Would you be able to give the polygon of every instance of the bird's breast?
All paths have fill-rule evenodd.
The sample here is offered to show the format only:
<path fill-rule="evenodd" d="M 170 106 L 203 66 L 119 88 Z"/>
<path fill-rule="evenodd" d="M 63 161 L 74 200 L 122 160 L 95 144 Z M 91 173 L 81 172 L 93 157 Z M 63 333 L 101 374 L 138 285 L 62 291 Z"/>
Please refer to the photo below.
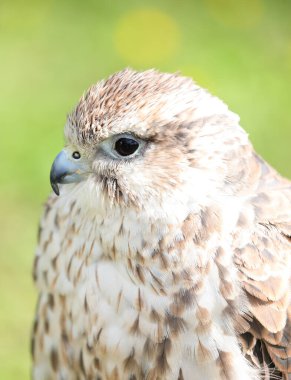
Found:
<path fill-rule="evenodd" d="M 50 209 L 46 217 L 46 225 L 50 226 L 41 235 L 39 245 L 41 253 L 36 258 L 35 277 L 42 294 L 39 313 L 49 316 L 50 328 L 42 327 L 48 347 L 55 346 L 62 347 L 60 360 L 75 367 L 79 364 L 84 377 L 99 375 L 109 378 L 116 372 L 122 378 L 134 376 L 138 379 L 144 378 L 191 379 L 193 373 L 197 373 L 197 379 L 204 378 L 206 373 L 208 378 L 219 379 L 220 368 L 217 364 L 222 351 L 240 357 L 239 351 L 235 336 L 228 332 L 225 312 L 227 303 L 220 291 L 221 280 L 218 267 L 213 260 L 209 260 L 216 247 L 209 236 L 209 246 L 195 243 L 195 239 L 184 239 L 181 227 L 148 225 L 142 226 L 132 218 L 116 215 L 111 221 L 101 216 L 82 217 L 82 212 L 75 204 L 68 209 L 62 208 L 62 212 Z"/>

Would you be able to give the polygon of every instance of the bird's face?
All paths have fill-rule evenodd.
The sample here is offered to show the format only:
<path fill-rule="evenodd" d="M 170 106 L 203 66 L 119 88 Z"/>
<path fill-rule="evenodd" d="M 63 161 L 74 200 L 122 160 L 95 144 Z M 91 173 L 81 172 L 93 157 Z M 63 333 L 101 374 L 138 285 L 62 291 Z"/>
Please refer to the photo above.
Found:
<path fill-rule="evenodd" d="M 59 196 L 59 184 L 72 184 L 81 191 L 89 194 L 92 205 L 100 199 L 113 205 L 129 206 L 139 209 L 154 208 L 157 213 L 166 211 L 165 206 L 170 214 L 175 206 L 189 210 L 189 205 L 194 199 L 197 203 L 222 184 L 226 164 L 219 152 L 225 133 L 214 124 L 210 129 L 206 120 L 214 115 L 228 111 L 224 104 L 194 84 L 190 79 L 168 74 L 163 74 L 153 71 L 141 73 L 125 70 L 94 86 L 83 96 L 75 109 L 68 118 L 65 130 L 66 146 L 56 158 L 52 166 L 50 179 L 54 192 Z M 238 119 L 228 116 L 228 124 L 236 124 Z M 216 157 L 212 149 L 216 150 Z"/>
<path fill-rule="evenodd" d="M 115 205 L 130 206 L 140 209 L 162 203 L 167 197 L 177 201 L 177 190 L 187 183 L 187 170 L 189 170 L 189 163 L 187 159 L 187 149 L 184 145 L 180 147 L 176 141 L 167 142 L 153 135 L 138 134 L 130 129 L 126 131 L 112 134 L 92 144 L 80 143 L 68 139 L 65 147 L 57 156 L 52 166 L 50 178 L 53 189 L 58 196 L 60 193 L 59 184 L 73 184 L 67 187 L 72 191 L 77 188 L 90 194 L 90 199 L 93 203 L 99 200 Z"/>

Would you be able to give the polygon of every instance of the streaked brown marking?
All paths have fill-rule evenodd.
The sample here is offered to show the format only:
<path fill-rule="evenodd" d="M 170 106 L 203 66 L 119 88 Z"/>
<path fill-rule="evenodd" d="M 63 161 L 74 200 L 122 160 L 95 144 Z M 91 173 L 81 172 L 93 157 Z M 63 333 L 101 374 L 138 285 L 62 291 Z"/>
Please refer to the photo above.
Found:
<path fill-rule="evenodd" d="M 41 236 L 42 232 L 42 229 L 41 224 L 38 225 L 37 238 L 37 242 L 39 245 Z"/>
<path fill-rule="evenodd" d="M 138 366 L 137 362 L 135 358 L 135 351 L 133 347 L 130 354 L 123 362 L 124 371 L 131 373 L 134 373 L 138 371 Z"/>
<path fill-rule="evenodd" d="M 93 361 L 95 368 L 99 370 L 100 372 L 101 368 L 101 364 L 100 361 L 98 357 L 95 357 Z"/>
<path fill-rule="evenodd" d="M 108 380 L 120 380 L 117 366 L 115 366 L 111 373 L 108 377 Z"/>
<path fill-rule="evenodd" d="M 136 335 L 134 334 L 138 334 L 140 333 L 139 322 L 139 315 L 138 315 L 132 325 L 129 330 L 130 333 Z"/>
<path fill-rule="evenodd" d="M 179 375 L 177 380 L 184 380 L 184 378 L 182 368 L 180 368 L 179 371 Z"/>
<path fill-rule="evenodd" d="M 191 307 L 193 304 L 195 300 L 195 290 L 192 286 L 192 288 L 184 288 L 180 289 L 177 293 L 174 294 L 174 302 L 187 308 Z"/>
<path fill-rule="evenodd" d="M 121 290 L 120 290 L 117 298 L 116 305 L 115 310 L 116 308 L 116 313 L 118 313 L 120 305 L 121 300 L 123 295 L 123 291 Z"/>
<path fill-rule="evenodd" d="M 37 270 L 39 258 L 39 256 L 35 256 L 33 266 L 33 278 L 34 282 L 36 282 L 38 278 L 37 275 Z"/>
<path fill-rule="evenodd" d="M 163 283 L 161 281 L 157 276 L 152 273 L 152 271 L 150 271 L 151 276 L 157 285 L 161 288 L 163 287 Z"/>
<path fill-rule="evenodd" d="M 84 302 L 84 309 L 87 314 L 89 309 L 87 299 L 87 295 L 85 293 Z"/>
<path fill-rule="evenodd" d="M 204 282 L 201 278 L 201 280 L 196 282 L 193 287 L 193 290 L 195 294 L 197 294 L 201 293 L 204 287 Z"/>
<path fill-rule="evenodd" d="M 55 215 L 54 222 L 54 224 L 57 230 L 58 228 L 59 230 L 59 216 L 57 212 Z"/>
<path fill-rule="evenodd" d="M 49 245 L 52 241 L 52 232 L 50 232 L 48 239 L 44 242 L 42 250 L 44 251 L 42 252 L 46 252 L 46 251 Z"/>
<path fill-rule="evenodd" d="M 50 333 L 49 332 L 49 327 L 50 327 L 48 318 L 45 318 L 44 325 L 44 329 L 46 334 Z"/>
<path fill-rule="evenodd" d="M 168 312 L 167 311 L 165 318 L 165 324 L 169 327 L 172 334 L 176 335 L 185 331 L 186 331 L 187 327 L 187 323 L 186 322 L 183 318 L 172 314 Z"/>
<path fill-rule="evenodd" d="M 35 335 L 38 329 L 39 323 L 38 319 L 36 319 L 34 320 L 33 329 L 33 334 Z"/>
<path fill-rule="evenodd" d="M 113 242 L 111 250 L 111 255 L 114 261 L 115 259 L 116 261 L 116 247 L 114 242 Z"/>
<path fill-rule="evenodd" d="M 150 319 L 155 322 L 159 322 L 161 321 L 161 317 L 159 313 L 153 308 L 152 307 L 150 315 Z"/>
<path fill-rule="evenodd" d="M 57 263 L 59 256 L 59 254 L 55 255 L 55 257 L 51 260 L 51 264 L 54 270 L 57 270 Z"/>
<path fill-rule="evenodd" d="M 70 210 L 69 214 L 71 214 L 72 213 L 74 208 L 76 204 L 76 200 L 74 200 L 70 205 Z"/>
<path fill-rule="evenodd" d="M 136 273 L 140 281 L 141 281 L 144 285 L 145 281 L 144 271 L 141 265 L 137 264 L 136 267 Z"/>
<path fill-rule="evenodd" d="M 208 310 L 205 308 L 199 306 L 196 312 L 196 317 L 198 322 L 196 328 L 195 326 L 195 331 L 199 334 L 204 334 L 208 332 L 209 335 L 210 333 L 209 329 L 210 330 L 212 323 L 211 316 Z"/>
<path fill-rule="evenodd" d="M 143 353 L 147 359 L 148 358 L 150 361 L 155 356 L 156 352 L 157 345 L 148 337 L 145 342 L 143 349 Z"/>
<path fill-rule="evenodd" d="M 168 269 L 170 264 L 168 259 L 166 255 L 164 253 L 160 252 L 159 256 L 161 264 L 162 264 L 162 268 L 166 270 Z"/>
<path fill-rule="evenodd" d="M 199 339 L 198 338 L 198 342 L 195 348 L 195 354 L 197 362 L 205 363 L 206 362 L 211 361 L 213 358 L 211 352 L 203 345 Z"/>
<path fill-rule="evenodd" d="M 219 289 L 221 293 L 224 298 L 224 299 L 229 300 L 233 300 L 235 297 L 234 291 L 234 287 L 233 284 L 227 281 L 223 280 L 220 285 L 219 288 Z"/>
<path fill-rule="evenodd" d="M 132 261 L 128 256 L 127 260 L 128 266 L 131 272 L 134 272 L 133 267 Z"/>
<path fill-rule="evenodd" d="M 35 355 L 35 337 L 33 336 L 30 341 L 30 351 L 32 359 L 34 359 Z"/>
<path fill-rule="evenodd" d="M 48 203 L 47 203 L 46 202 L 44 209 L 44 218 L 47 218 L 49 211 L 50 213 L 51 207 Z"/>
<path fill-rule="evenodd" d="M 170 353 L 172 348 L 172 344 L 170 339 L 169 338 L 165 338 L 162 342 L 157 344 L 158 354 L 156 360 L 156 369 L 159 375 L 164 375 L 169 371 L 170 367 L 168 362 L 167 357 Z"/>
<path fill-rule="evenodd" d="M 43 270 L 42 272 L 42 276 L 45 284 L 48 285 L 48 274 L 47 270 Z"/>
<path fill-rule="evenodd" d="M 82 349 L 80 352 L 79 359 L 79 364 L 82 372 L 85 377 L 86 377 L 86 371 L 84 363 L 83 353 Z"/>
<path fill-rule="evenodd" d="M 41 351 L 43 351 L 44 347 L 44 334 L 39 334 L 38 337 L 38 344 Z"/>
<path fill-rule="evenodd" d="M 138 294 L 136 303 L 138 311 L 141 311 L 142 310 L 144 306 L 144 302 L 142 297 L 141 295 L 141 291 L 139 287 L 138 289 Z"/>
<path fill-rule="evenodd" d="M 232 354 L 227 352 L 221 351 L 219 351 L 219 356 L 216 362 L 220 369 L 220 373 L 222 377 L 223 380 L 232 380 L 235 378 L 235 374 L 233 370 L 233 367 L 232 362 L 233 364 Z"/>
<path fill-rule="evenodd" d="M 101 334 L 103 330 L 103 328 L 101 327 L 98 332 L 96 337 L 95 340 L 96 343 L 99 341 Z"/>
<path fill-rule="evenodd" d="M 57 372 L 59 368 L 59 359 L 57 350 L 53 348 L 50 353 L 50 361 L 52 368 L 55 371 L 53 372 Z"/>

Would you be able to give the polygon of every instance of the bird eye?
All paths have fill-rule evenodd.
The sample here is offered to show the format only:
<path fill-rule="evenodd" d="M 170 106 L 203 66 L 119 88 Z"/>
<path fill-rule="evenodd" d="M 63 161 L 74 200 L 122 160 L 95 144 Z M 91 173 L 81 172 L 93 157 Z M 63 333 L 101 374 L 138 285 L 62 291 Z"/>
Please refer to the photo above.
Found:
<path fill-rule="evenodd" d="M 115 144 L 114 148 L 119 155 L 124 156 L 129 156 L 133 154 L 138 149 L 139 145 L 139 143 L 135 140 L 130 138 L 122 137 L 115 142 Z"/>
<path fill-rule="evenodd" d="M 79 152 L 78 151 L 74 151 L 76 152 L 73 152 L 72 157 L 77 160 L 78 158 L 79 160 L 81 156 Z"/>

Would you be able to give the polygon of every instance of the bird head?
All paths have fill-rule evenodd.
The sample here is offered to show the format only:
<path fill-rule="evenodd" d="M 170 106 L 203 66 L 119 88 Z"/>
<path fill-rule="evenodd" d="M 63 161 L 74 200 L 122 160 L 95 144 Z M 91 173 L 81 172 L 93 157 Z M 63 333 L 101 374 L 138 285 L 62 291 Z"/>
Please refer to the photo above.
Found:
<path fill-rule="evenodd" d="M 238 172 L 243 179 L 245 164 L 238 168 L 239 158 L 241 163 L 246 157 L 249 143 L 246 135 L 238 125 L 239 118 L 228 109 L 224 103 L 197 85 L 190 79 L 174 74 L 160 73 L 154 70 L 139 72 L 126 69 L 94 85 L 84 94 L 75 108 L 68 117 L 65 129 L 65 147 L 56 158 L 52 167 L 50 177 L 53 190 L 59 196 L 59 184 L 70 184 L 64 186 L 72 192 L 74 188 L 90 195 L 90 201 L 93 205 L 101 199 L 113 205 L 133 207 L 139 209 L 154 208 L 157 213 L 166 206 L 171 213 L 175 205 L 189 209 L 189 205 L 197 204 L 218 191 L 225 191 L 226 183 L 235 183 Z M 230 185 L 227 191 L 234 191 Z"/>

